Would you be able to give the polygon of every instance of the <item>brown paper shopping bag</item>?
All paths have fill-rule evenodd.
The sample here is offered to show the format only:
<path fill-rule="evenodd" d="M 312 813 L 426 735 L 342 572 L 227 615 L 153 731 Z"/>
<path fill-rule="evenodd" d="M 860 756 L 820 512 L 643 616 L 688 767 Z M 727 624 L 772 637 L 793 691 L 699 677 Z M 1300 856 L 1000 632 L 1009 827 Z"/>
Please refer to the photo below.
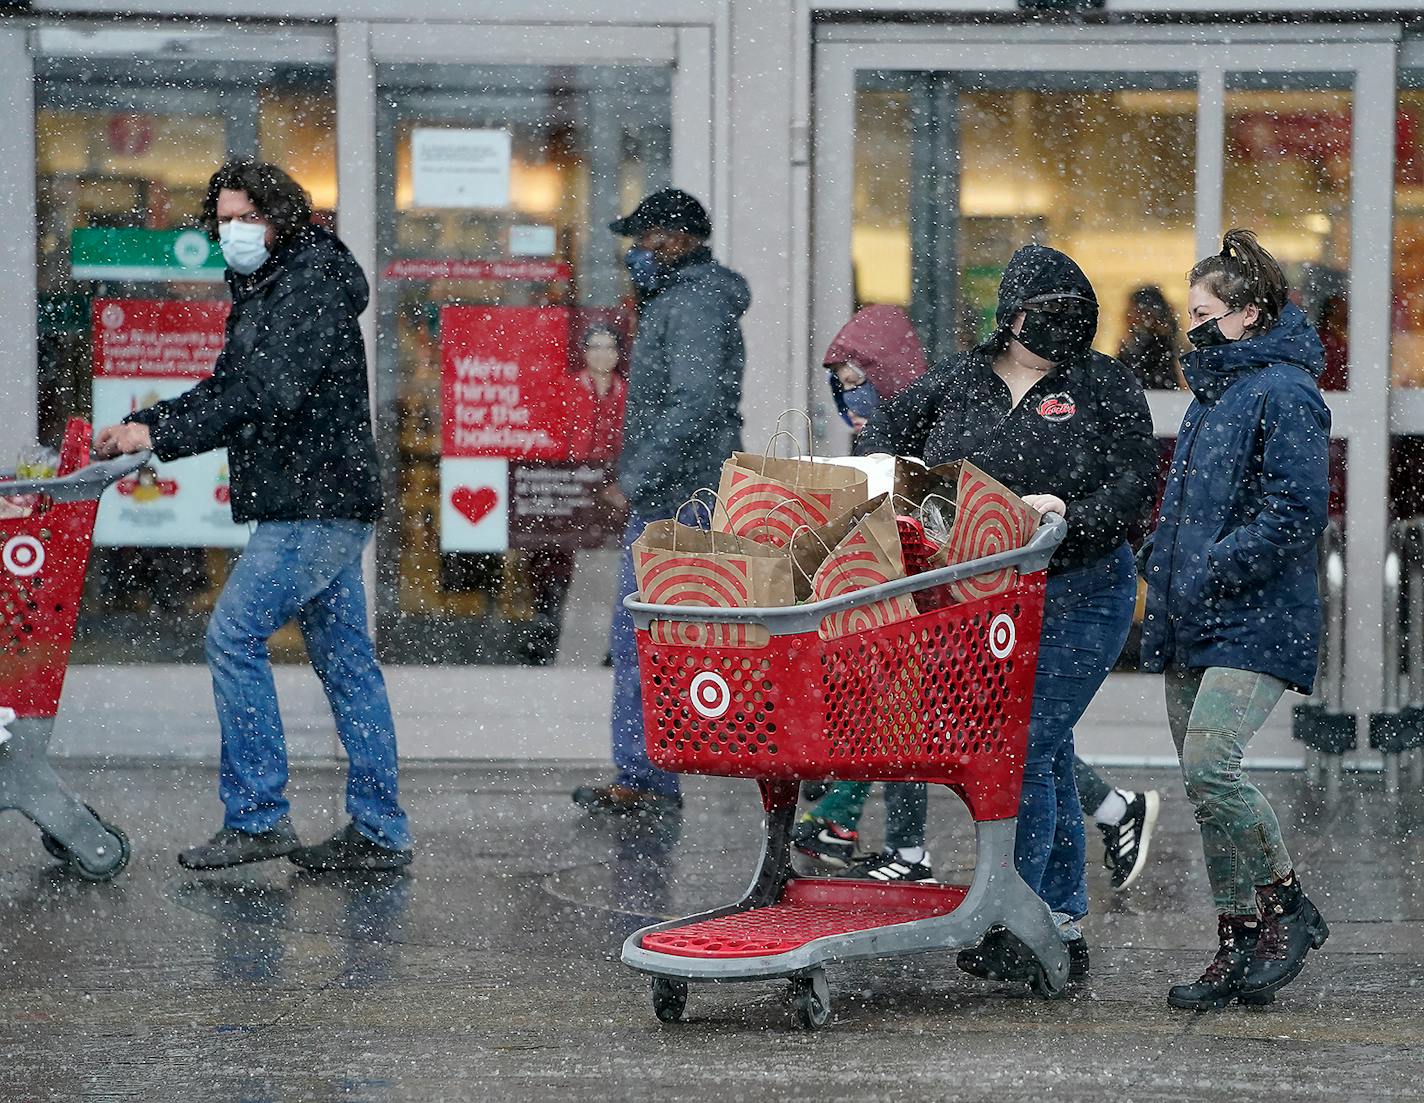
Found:
<path fill-rule="evenodd" d="M 651 523 L 633 544 L 632 555 L 640 600 L 651 604 L 734 608 L 787 606 L 795 603 L 791 561 L 785 551 L 734 534 L 689 527 L 670 519 Z M 764 647 L 770 634 L 760 626 L 675 621 L 655 621 L 650 632 L 657 643 L 693 646 Z"/>
<path fill-rule="evenodd" d="M 883 497 L 877 505 L 854 523 L 847 535 L 834 546 L 812 577 L 812 600 L 824 600 L 906 577 L 894 511 L 889 497 Z M 832 639 L 897 622 L 917 615 L 917 608 L 910 596 L 902 595 L 845 610 L 823 618 L 820 633 L 823 638 Z"/>
<path fill-rule="evenodd" d="M 821 527 L 868 499 L 866 474 L 853 468 L 811 460 L 774 457 L 738 451 L 723 463 L 713 527 L 783 548 L 801 526 Z"/>
<path fill-rule="evenodd" d="M 953 517 L 949 533 L 931 564 L 935 567 L 948 566 L 1023 547 L 1038 526 L 1040 515 L 1009 489 L 966 460 L 930 469 L 929 474 L 955 486 Z M 1003 569 L 951 584 L 946 588 L 955 602 L 973 601 L 1000 594 L 1013 586 L 1017 576 L 1016 568 Z"/>

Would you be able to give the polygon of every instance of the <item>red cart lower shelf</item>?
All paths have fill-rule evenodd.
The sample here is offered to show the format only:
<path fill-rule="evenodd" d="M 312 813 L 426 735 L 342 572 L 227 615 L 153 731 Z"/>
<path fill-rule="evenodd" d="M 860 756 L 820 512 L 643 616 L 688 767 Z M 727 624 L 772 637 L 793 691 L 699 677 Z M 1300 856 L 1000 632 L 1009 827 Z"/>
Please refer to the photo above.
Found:
<path fill-rule="evenodd" d="M 692 958 L 744 958 L 789 952 L 819 938 L 890 926 L 948 914 L 961 904 L 968 890 L 967 886 L 910 884 L 894 885 L 863 881 L 798 879 L 788 882 L 779 903 L 709 919 L 646 936 L 641 944 L 645 950 Z"/>

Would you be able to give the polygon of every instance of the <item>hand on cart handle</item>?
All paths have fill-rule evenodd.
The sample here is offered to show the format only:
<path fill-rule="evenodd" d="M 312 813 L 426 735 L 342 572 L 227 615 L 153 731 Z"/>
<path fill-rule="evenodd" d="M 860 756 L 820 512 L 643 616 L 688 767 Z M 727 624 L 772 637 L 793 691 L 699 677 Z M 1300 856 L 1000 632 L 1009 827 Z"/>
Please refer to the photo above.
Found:
<path fill-rule="evenodd" d="M 151 451 L 152 445 L 150 430 L 147 425 L 136 423 L 123 423 L 102 428 L 97 435 L 95 442 L 95 452 L 102 459 L 109 459 L 120 455 Z"/>
<path fill-rule="evenodd" d="M 43 495 L 55 502 L 72 502 L 98 499 L 109 486 L 137 471 L 152 460 L 152 453 L 146 450 L 92 463 L 69 474 L 51 477 L 8 480 L 0 478 L 0 492 L 6 497 L 22 498 L 31 495 Z"/>
<path fill-rule="evenodd" d="M 1031 508 L 1042 514 L 1056 514 L 1061 517 L 1066 517 L 1066 504 L 1062 499 L 1054 495 L 1045 493 L 1025 495 L 1022 500 Z"/>

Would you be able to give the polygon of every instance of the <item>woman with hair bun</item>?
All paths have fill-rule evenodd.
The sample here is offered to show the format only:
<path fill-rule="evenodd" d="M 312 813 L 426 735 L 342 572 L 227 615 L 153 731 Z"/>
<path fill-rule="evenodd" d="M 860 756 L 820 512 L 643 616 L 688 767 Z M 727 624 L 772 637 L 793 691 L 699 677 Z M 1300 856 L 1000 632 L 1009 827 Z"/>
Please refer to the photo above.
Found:
<path fill-rule="evenodd" d="M 1195 808 L 1218 919 L 1219 950 L 1198 982 L 1171 987 L 1167 1003 L 1179 1009 L 1217 1009 L 1233 1001 L 1265 1003 L 1299 974 L 1308 951 L 1324 944 L 1329 928 L 1301 887 L 1269 801 L 1240 771 L 1244 750 L 1288 687 L 1308 693 L 1315 678 L 1321 625 L 1315 547 L 1327 523 L 1329 414 L 1316 382 L 1325 365 L 1321 340 L 1300 309 L 1287 301 L 1288 286 L 1279 265 L 1248 230 L 1231 230 L 1220 253 L 1200 261 L 1189 274 L 1190 351 L 1181 361 L 1194 398 L 1180 429 L 1147 565 L 1148 595 L 1141 643 L 1145 670 L 1165 673 L 1168 716 L 1188 795 Z"/>

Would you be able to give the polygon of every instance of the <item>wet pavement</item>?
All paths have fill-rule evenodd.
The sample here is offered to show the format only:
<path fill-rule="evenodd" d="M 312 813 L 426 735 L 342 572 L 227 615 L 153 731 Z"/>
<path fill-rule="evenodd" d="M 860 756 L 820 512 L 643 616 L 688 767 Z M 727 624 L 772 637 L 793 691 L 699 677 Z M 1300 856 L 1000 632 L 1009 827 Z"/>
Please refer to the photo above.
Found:
<path fill-rule="evenodd" d="M 1296 775 L 1262 775 L 1308 888 L 1330 920 L 1333 938 L 1273 1007 L 1196 1015 L 1166 1009 L 1165 987 L 1199 972 L 1209 955 L 1212 919 L 1191 811 L 1169 774 L 1119 773 L 1118 784 L 1156 784 L 1167 794 L 1149 871 L 1126 897 L 1113 897 L 1102 869 L 1093 869 L 1092 976 L 1055 1003 L 961 975 L 948 953 L 830 968 L 834 1020 L 815 1035 L 797 1030 L 781 983 L 693 987 L 685 1023 L 666 1027 L 653 1018 L 647 982 L 617 963 L 620 940 L 649 917 L 683 914 L 736 898 L 753 872 L 760 808 L 751 783 L 693 778 L 681 819 L 653 824 L 589 821 L 566 795 L 587 769 L 424 764 L 403 772 L 403 794 L 419 836 L 417 864 L 408 875 L 309 875 L 282 861 L 202 876 L 178 868 L 174 854 L 214 830 L 217 807 L 211 767 L 134 764 L 101 768 L 71 763 L 62 770 L 74 789 L 132 837 L 134 861 L 113 883 L 88 884 L 56 870 L 27 820 L 0 815 L 0 1100 L 391 1101 L 581 1099 L 853 1100 L 1420 1100 L 1424 1089 L 1424 798 L 1385 802 L 1374 778 L 1348 784 L 1337 808 L 1321 807 Z M 311 766 L 294 770 L 294 820 L 306 840 L 338 826 L 339 769 Z M 933 797 L 931 850 L 941 878 L 967 880 L 968 817 L 950 795 Z M 880 834 L 883 805 L 871 799 L 866 833 Z"/>

